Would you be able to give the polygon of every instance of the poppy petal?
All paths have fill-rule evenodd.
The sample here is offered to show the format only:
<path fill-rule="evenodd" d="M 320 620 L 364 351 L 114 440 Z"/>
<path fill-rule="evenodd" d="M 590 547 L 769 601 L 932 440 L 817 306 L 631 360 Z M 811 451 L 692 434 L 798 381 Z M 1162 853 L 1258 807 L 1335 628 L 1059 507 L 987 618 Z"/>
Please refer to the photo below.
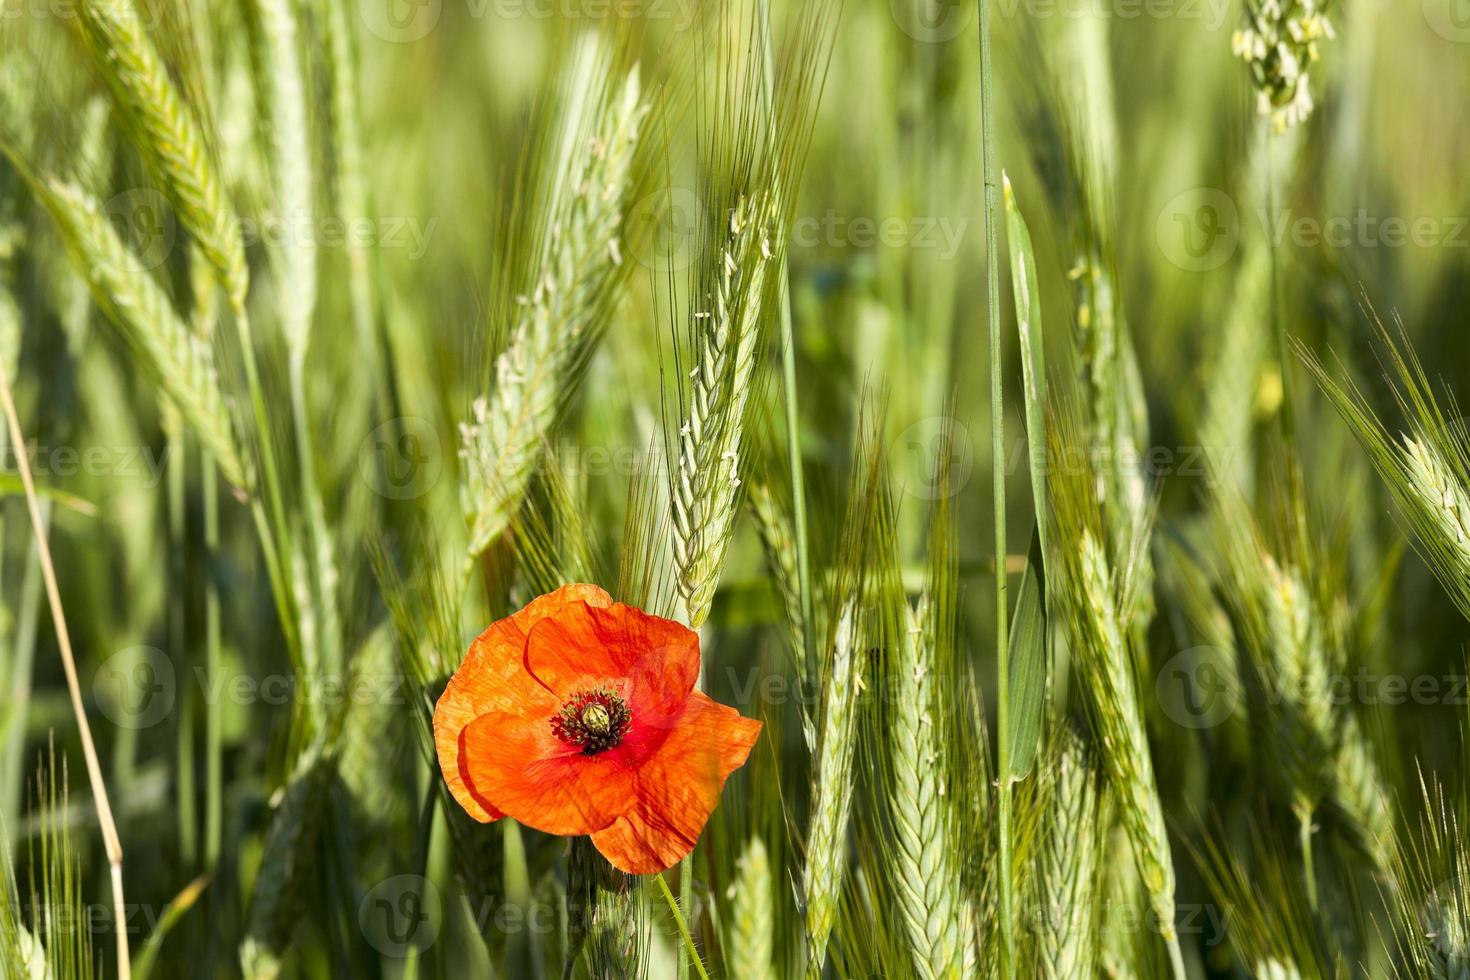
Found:
<path fill-rule="evenodd" d="M 596 585 L 572 584 L 540 597 L 516 613 L 491 625 L 473 642 L 461 666 L 454 672 L 436 705 L 433 721 L 436 747 L 442 773 L 453 796 L 473 818 L 484 823 L 503 816 L 474 785 L 460 752 L 461 736 L 468 725 L 479 716 L 494 712 L 532 710 L 549 714 L 559 704 L 524 670 L 524 656 L 528 633 L 541 621 L 574 606 L 610 606 L 612 597 Z"/>
<path fill-rule="evenodd" d="M 716 702 L 699 692 L 693 692 L 661 747 L 637 770 L 633 785 L 637 803 L 608 827 L 590 835 L 595 847 L 616 867 L 629 874 L 651 874 L 667 869 L 691 852 L 716 805 L 728 776 L 745 762 L 761 730 L 762 722 L 740 716 L 735 710 Z"/>
<path fill-rule="evenodd" d="M 632 804 L 634 768 L 627 755 L 616 750 L 590 755 L 555 738 L 548 717 L 535 717 L 523 714 L 498 712 L 481 716 L 468 725 L 461 736 L 461 749 L 466 768 L 474 773 L 474 787 L 497 811 L 539 831 L 560 836 L 587 835 L 608 826 Z"/>
<path fill-rule="evenodd" d="M 552 619 L 544 619 L 530 633 L 525 652 L 526 670 L 563 702 L 580 692 L 610 685 L 625 690 L 636 719 L 649 726 L 677 714 L 698 679 L 700 660 L 698 635 L 679 623 L 653 616 L 631 606 L 615 604 L 604 607 L 585 606 L 569 608 Z"/>

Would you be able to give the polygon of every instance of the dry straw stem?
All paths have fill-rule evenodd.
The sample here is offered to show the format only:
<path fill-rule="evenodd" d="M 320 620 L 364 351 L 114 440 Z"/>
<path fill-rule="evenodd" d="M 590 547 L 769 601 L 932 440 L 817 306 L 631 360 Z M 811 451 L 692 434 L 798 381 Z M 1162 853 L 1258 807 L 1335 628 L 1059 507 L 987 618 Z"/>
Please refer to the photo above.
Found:
<path fill-rule="evenodd" d="M 936 631 L 927 595 L 914 610 L 905 606 L 902 641 L 903 654 L 892 670 L 894 708 L 890 743 L 892 779 L 888 794 L 894 834 L 890 844 L 894 886 L 912 952 L 915 970 L 923 980 L 946 980 L 960 975 L 962 950 L 960 919 L 963 897 L 951 846 L 943 743 L 944 733 L 936 689 L 939 679 L 936 651 Z"/>
<path fill-rule="evenodd" d="M 836 919 L 846 866 L 848 818 L 851 804 L 858 697 L 862 682 L 864 654 L 861 614 L 854 599 L 847 602 L 835 622 L 829 670 L 826 680 L 817 756 L 813 759 L 812 804 L 802 881 L 807 941 L 807 978 L 819 979 L 826 959 L 828 942 Z"/>
<path fill-rule="evenodd" d="M 127 920 L 122 877 L 123 852 L 81 692 L 71 640 L 31 470 L 28 453 L 20 452 L 16 456 L 36 545 L 46 593 L 59 648 L 73 712 L 78 728 L 111 878 L 117 957 L 117 968 L 119 980 L 129 980 L 131 973 L 128 930 L 122 926 Z M 0 360 L 0 398 L 3 402 L 11 444 L 18 447 L 27 444 L 16 410 L 8 370 Z"/>
<path fill-rule="evenodd" d="M 648 111 L 636 66 L 610 86 L 615 60 L 609 42 L 595 33 L 581 36 L 560 87 L 565 107 L 542 176 L 546 181 L 531 220 L 545 221 L 544 238 L 518 287 L 507 345 L 494 362 L 492 391 L 472 404 L 472 419 L 461 426 L 465 478 L 462 492 L 469 533 L 469 560 L 480 556 L 504 530 L 522 501 L 542 444 L 571 395 L 578 376 L 612 306 L 609 292 L 626 263 L 621 244 L 625 200 L 634 178 L 634 159 L 642 123 Z"/>
<path fill-rule="evenodd" d="M 76 9 L 83 36 L 114 93 L 136 147 L 156 177 L 182 223 L 218 275 L 235 311 L 243 313 L 249 275 L 239 223 L 226 200 L 222 182 L 211 160 L 204 131 L 180 95 L 154 45 L 142 28 L 140 11 L 128 0 L 82 0 Z"/>
<path fill-rule="evenodd" d="M 773 875 L 766 847 L 760 836 L 753 836 L 738 860 L 732 890 L 731 920 L 727 932 L 725 955 L 729 976 L 757 980 L 775 980 L 776 974 L 773 963 L 775 898 L 772 879 Z"/>
<path fill-rule="evenodd" d="M 235 436 L 231 414 L 221 391 L 211 348 L 180 320 L 166 294 L 136 256 L 123 243 L 95 200 L 78 188 L 54 177 L 33 184 L 58 225 L 79 273 L 85 278 L 97 303 L 115 325 L 145 371 L 175 405 L 215 459 L 228 483 L 248 493 L 252 484 Z"/>

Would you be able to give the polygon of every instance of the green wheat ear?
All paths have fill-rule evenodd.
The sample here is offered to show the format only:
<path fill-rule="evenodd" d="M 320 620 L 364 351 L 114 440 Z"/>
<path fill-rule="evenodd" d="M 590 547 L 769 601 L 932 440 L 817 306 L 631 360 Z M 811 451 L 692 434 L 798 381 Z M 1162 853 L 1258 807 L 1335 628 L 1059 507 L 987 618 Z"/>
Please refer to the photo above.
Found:
<path fill-rule="evenodd" d="M 1171 959 L 1176 980 L 1183 980 L 1184 970 L 1175 924 L 1175 876 L 1162 802 L 1157 787 L 1135 671 L 1134 641 L 1125 625 L 1125 611 L 1130 608 L 1126 571 L 1113 569 L 1103 540 L 1105 521 L 1096 495 L 1096 475 L 1078 452 L 1080 425 L 1065 403 L 1054 412 L 1048 423 L 1048 460 L 1054 474 L 1051 518 L 1057 530 L 1053 541 L 1057 554 L 1047 567 L 1058 569 L 1059 592 L 1089 715 L 1097 735 L 1099 758 L 1118 806 L 1118 815 L 1132 842 L 1136 864 Z"/>
<path fill-rule="evenodd" d="M 775 931 L 774 914 L 773 874 L 767 850 L 759 835 L 751 838 L 737 862 L 735 879 L 732 885 L 733 900 L 725 947 L 730 976 L 748 978 L 752 980 L 773 980 L 777 976 L 773 960 Z"/>
<path fill-rule="evenodd" d="M 1419 773 L 1419 789 L 1423 808 L 1416 826 L 1395 840 L 1390 887 L 1384 888 L 1397 929 L 1392 936 L 1405 963 L 1395 970 L 1395 977 L 1461 978 L 1470 975 L 1470 844 L 1465 835 L 1465 822 L 1470 816 L 1470 797 L 1463 788 L 1448 791 L 1438 777 Z"/>
<path fill-rule="evenodd" d="M 1042 777 L 1040 843 L 1036 847 L 1027 925 L 1034 925 L 1034 957 L 1041 974 L 1049 980 L 1083 980 L 1096 976 L 1098 953 L 1096 938 L 1098 900 L 1096 887 L 1102 839 L 1100 822 L 1102 811 L 1098 780 L 1082 740 L 1071 728 L 1065 728 L 1048 758 Z"/>
<path fill-rule="evenodd" d="M 27 891 L 21 892 L 11 851 L 6 847 L 0 855 L 0 974 L 9 980 L 88 980 L 97 975 L 98 962 L 92 943 L 93 929 L 82 889 L 81 865 L 68 828 L 68 781 L 64 758 L 59 769 L 53 745 L 36 777 L 35 833 L 29 838 Z M 13 834 L 14 828 L 2 828 Z"/>
<path fill-rule="evenodd" d="M 125 246 L 95 200 L 73 185 L 54 178 L 33 185 L 58 224 L 78 272 L 86 281 L 98 306 L 105 311 L 144 371 L 177 408 L 214 457 L 228 483 L 247 492 L 253 485 L 236 433 L 234 421 L 220 386 L 212 348 L 182 322 L 166 294 L 135 254 Z"/>
<path fill-rule="evenodd" d="M 502 534 L 521 504 L 541 448 L 558 416 L 565 410 L 592 349 L 617 303 L 618 287 L 630 270 L 621 245 L 629 196 L 641 184 L 635 161 L 648 106 L 637 67 L 619 73 L 612 43 L 595 32 L 581 35 L 559 86 L 562 109 L 543 159 L 532 154 L 524 182 L 536 196 L 530 217 L 535 245 L 524 254 L 511 254 L 501 284 L 514 292 L 514 301 L 501 304 L 507 343 L 495 359 L 489 390 L 473 402 L 470 418 L 462 424 L 460 457 L 464 462 L 463 506 L 469 528 L 468 559 L 476 559 Z"/>
<path fill-rule="evenodd" d="M 214 269 L 235 310 L 243 311 L 250 278 L 239 221 L 230 207 L 202 126 L 179 92 L 151 39 L 143 29 L 143 12 L 129 0 L 83 0 L 77 6 L 82 33 L 100 71 L 109 84 L 132 141 L 153 172 L 179 219 Z"/>
<path fill-rule="evenodd" d="M 1384 355 L 1391 392 L 1404 419 L 1399 423 L 1386 422 L 1376 414 L 1365 393 L 1340 369 L 1331 373 L 1311 350 L 1298 342 L 1297 353 L 1357 440 L 1363 445 L 1380 477 L 1392 493 L 1424 559 L 1464 615 L 1470 619 L 1470 433 L 1451 396 L 1447 408 L 1441 404 L 1415 351 L 1408 343 L 1401 322 L 1393 333 L 1369 306 L 1368 310 Z"/>

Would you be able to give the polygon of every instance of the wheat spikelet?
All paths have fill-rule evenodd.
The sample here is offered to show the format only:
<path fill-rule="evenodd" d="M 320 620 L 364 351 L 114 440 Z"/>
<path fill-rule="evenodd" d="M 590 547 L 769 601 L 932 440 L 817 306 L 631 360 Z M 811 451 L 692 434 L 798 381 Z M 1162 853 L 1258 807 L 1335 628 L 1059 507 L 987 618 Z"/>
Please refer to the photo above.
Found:
<path fill-rule="evenodd" d="M 904 655 L 893 669 L 894 712 L 890 744 L 893 777 L 888 796 L 894 831 L 890 856 L 896 892 L 918 975 L 926 980 L 942 980 L 960 975 L 961 938 L 960 925 L 961 888 L 951 854 L 944 765 L 935 690 L 937 675 L 933 632 L 927 596 L 916 609 L 905 608 Z"/>
<path fill-rule="evenodd" d="M 316 473 L 317 460 L 307 401 L 306 360 L 317 302 L 318 285 L 312 140 L 307 111 L 307 87 L 303 75 L 294 0 L 254 0 L 259 24 L 264 106 L 268 116 L 268 143 L 275 202 L 284 231 L 277 248 L 271 252 L 273 274 L 279 294 L 276 309 L 286 344 L 293 425 L 309 550 L 305 569 L 315 595 L 310 598 L 316 631 L 302 630 L 306 643 L 315 645 L 320 660 L 334 676 L 341 676 L 342 662 L 336 550 Z"/>
<path fill-rule="evenodd" d="M 264 67 L 259 76 L 267 83 L 262 100 L 268 115 L 269 152 L 275 187 L 275 205 L 285 228 L 273 268 L 280 295 L 277 309 L 292 362 L 305 358 L 317 296 L 317 280 L 313 196 L 314 177 L 305 88 L 300 57 L 296 18 L 291 0 L 254 0 L 259 19 Z"/>
<path fill-rule="evenodd" d="M 728 231 L 717 258 L 718 270 L 707 308 L 696 313 L 694 364 L 691 374 L 688 415 L 680 430 L 678 467 L 673 496 L 673 548 L 680 593 L 684 598 L 691 627 L 698 628 L 707 617 L 732 533 L 739 495 L 745 409 L 754 384 L 761 351 L 764 282 L 772 253 L 767 234 L 771 203 L 765 195 L 756 200 L 740 200 L 730 214 Z"/>
<path fill-rule="evenodd" d="M 790 520 L 777 501 L 769 485 L 763 482 L 753 484 L 750 496 L 751 509 L 756 519 L 756 527 L 769 569 L 781 595 L 785 638 L 798 668 L 799 677 L 804 684 L 809 681 L 806 669 L 803 638 L 807 629 L 800 599 L 796 546 Z M 808 751 L 814 747 L 808 738 Z"/>
<path fill-rule="evenodd" d="M 1338 721 L 1337 744 L 1330 763 L 1330 792 L 1345 829 L 1379 870 L 1390 867 L 1394 827 L 1389 802 L 1389 792 L 1369 742 L 1355 716 L 1343 711 Z"/>
<path fill-rule="evenodd" d="M 235 437 L 231 416 L 220 389 L 211 350 L 179 319 L 166 295 L 137 258 L 124 245 L 94 199 L 67 182 L 52 178 L 36 187 L 57 222 L 80 273 L 86 280 L 96 301 L 117 328 L 143 368 L 171 400 L 214 457 L 227 481 L 246 491 L 252 486 Z"/>
<path fill-rule="evenodd" d="M 1431 531 L 1432 549 L 1443 560 L 1438 564 L 1457 582 L 1462 590 L 1470 590 L 1470 495 L 1433 444 L 1405 435 L 1402 441 L 1400 462 L 1411 494 L 1404 495 L 1405 503 L 1417 513 L 1416 526 Z"/>
<path fill-rule="evenodd" d="M 1427 777 L 1421 772 L 1419 782 L 1424 805 L 1416 833 L 1406 833 L 1392 841 L 1392 889 L 1387 893 L 1399 927 L 1396 937 L 1405 967 L 1395 970 L 1394 977 L 1428 977 L 1437 980 L 1462 980 L 1470 976 L 1470 870 L 1470 852 L 1462 828 L 1468 798 L 1451 799 L 1436 775 Z"/>
<path fill-rule="evenodd" d="M 1300 971 L 1295 965 L 1275 958 L 1260 961 L 1252 975 L 1259 980 L 1302 980 L 1302 975 Z"/>
<path fill-rule="evenodd" d="M 1273 726 L 1277 749 L 1284 762 L 1296 808 L 1310 814 L 1320 794 L 1320 781 L 1315 774 L 1335 743 L 1330 692 L 1331 671 L 1309 595 L 1299 573 L 1292 569 L 1282 569 L 1271 555 L 1260 550 L 1262 604 L 1264 611 L 1264 634 L 1257 640 L 1271 663 L 1265 682 L 1276 722 Z"/>
<path fill-rule="evenodd" d="M 517 317 L 507 345 L 495 361 L 492 391 L 472 405 L 472 418 L 461 426 L 461 456 L 466 466 L 463 501 L 470 529 L 468 553 L 472 559 L 482 553 L 505 528 L 522 499 L 543 442 L 568 396 L 577 372 L 600 328 L 595 315 L 611 280 L 623 262 L 619 240 L 625 198 L 630 184 L 640 126 L 648 108 L 642 99 L 637 68 L 629 71 L 616 91 L 604 92 L 603 80 L 612 69 L 612 55 L 595 35 L 586 35 L 573 61 L 564 88 L 570 103 L 561 118 L 556 162 L 547 172 L 553 189 L 543 211 L 550 225 L 539 263 L 517 301 Z"/>
<path fill-rule="evenodd" d="M 737 862 L 735 879 L 731 885 L 733 904 L 726 942 L 726 957 L 730 976 L 758 980 L 775 980 L 776 974 L 773 964 L 774 940 L 774 897 L 772 883 L 772 871 L 765 845 L 758 835 L 749 841 Z"/>
<path fill-rule="evenodd" d="M 1080 738 L 1067 728 L 1047 781 L 1045 815 L 1046 825 L 1038 832 L 1043 836 L 1036 853 L 1037 874 L 1034 885 L 1037 959 L 1046 980 L 1088 980 L 1096 975 L 1097 959 L 1095 928 L 1096 893 L 1095 888 L 1099 850 L 1099 793 Z"/>
<path fill-rule="evenodd" d="M 1250 528 L 1249 517 L 1238 513 L 1225 519 L 1231 578 L 1227 594 L 1240 625 L 1240 639 L 1254 669 L 1258 694 L 1253 712 L 1261 718 L 1277 764 L 1270 771 L 1303 827 L 1303 847 L 1311 847 L 1307 837 L 1320 804 L 1330 804 L 1348 834 L 1380 868 L 1386 868 L 1393 824 L 1382 779 L 1369 744 L 1354 715 L 1334 703 L 1333 685 L 1336 657 L 1329 650 L 1332 632 L 1319 600 L 1310 593 L 1298 568 L 1280 565 Z"/>
<path fill-rule="evenodd" d="M 350 13 L 356 9 L 344 0 L 330 0 L 325 4 L 327 49 L 331 80 L 330 92 L 333 154 L 336 164 L 336 198 L 341 217 L 349 220 L 370 215 L 370 193 L 367 185 L 358 99 L 358 75 L 351 31 Z M 373 318 L 375 307 L 368 250 L 355 237 L 348 240 L 347 248 L 349 293 L 357 340 L 371 357 L 376 370 L 380 368 Z"/>
<path fill-rule="evenodd" d="M 861 683 L 863 650 L 859 614 L 855 604 L 849 602 L 836 620 L 830 669 L 825 689 L 818 752 L 814 760 L 811 812 L 802 882 L 807 940 L 807 977 L 811 980 L 821 977 L 828 943 L 837 915 L 838 903 L 846 868 L 846 837 L 852 790 L 852 760 L 854 751 L 858 692 Z"/>
<path fill-rule="evenodd" d="M 1140 877 L 1150 897 L 1161 933 L 1174 955 L 1178 940 L 1174 924 L 1175 880 L 1163 812 L 1157 790 L 1130 658 L 1116 608 L 1113 578 L 1104 551 L 1090 530 L 1084 530 L 1076 564 L 1077 581 L 1070 584 L 1080 608 L 1073 617 L 1080 627 L 1077 649 L 1101 743 L 1101 752 L 1110 783 L 1120 802 L 1120 817 L 1132 840 Z"/>
<path fill-rule="evenodd" d="M 180 95 L 154 45 L 143 30 L 139 10 L 126 0 L 85 0 L 76 6 L 83 36 L 113 90 L 133 140 L 187 230 L 214 269 L 236 312 L 243 311 L 250 278 L 239 224 L 226 199 L 221 180 L 211 160 L 202 127 Z"/>
<path fill-rule="evenodd" d="M 1455 897 L 1432 896 L 1426 903 L 1423 915 L 1423 926 L 1428 974 L 1434 980 L 1467 980 L 1470 976 L 1470 935 L 1468 935 L 1463 895 Z"/>

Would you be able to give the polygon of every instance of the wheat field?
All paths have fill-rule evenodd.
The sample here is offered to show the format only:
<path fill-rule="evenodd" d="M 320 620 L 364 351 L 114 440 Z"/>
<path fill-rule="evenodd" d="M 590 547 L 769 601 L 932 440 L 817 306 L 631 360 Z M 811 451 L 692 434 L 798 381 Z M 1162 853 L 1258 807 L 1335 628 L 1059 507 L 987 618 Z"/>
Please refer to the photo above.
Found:
<path fill-rule="evenodd" d="M 191 978 L 804 980 L 1470 978 L 1470 706 L 1470 428 L 1457 400 L 1470 397 L 1470 158 L 1460 124 L 1470 99 L 1470 22 L 1459 0 L 0 0 L 0 973 L 8 980 Z"/>

